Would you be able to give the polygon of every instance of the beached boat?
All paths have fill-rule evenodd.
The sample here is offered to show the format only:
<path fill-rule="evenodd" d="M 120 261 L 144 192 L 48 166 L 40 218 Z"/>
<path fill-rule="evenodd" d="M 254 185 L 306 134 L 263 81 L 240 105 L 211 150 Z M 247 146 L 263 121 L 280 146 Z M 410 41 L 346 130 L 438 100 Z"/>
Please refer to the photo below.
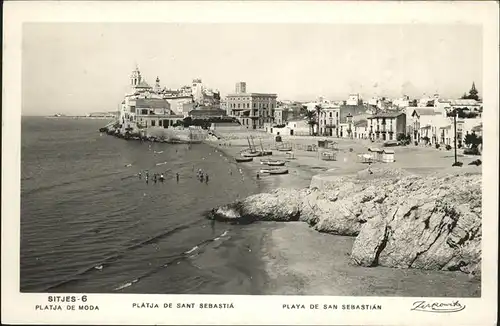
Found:
<path fill-rule="evenodd" d="M 272 153 L 272 150 L 263 150 L 262 152 L 263 156 L 268 156 L 272 155 L 273 151 Z"/>
<path fill-rule="evenodd" d="M 266 165 L 270 162 L 275 160 L 269 159 L 261 159 L 260 162 L 260 164 L 264 164 Z"/>
<path fill-rule="evenodd" d="M 242 154 L 241 152 L 241 156 L 246 157 L 255 157 L 262 156 L 262 152 L 243 152 Z"/>
<path fill-rule="evenodd" d="M 288 169 L 284 169 L 284 168 L 282 169 L 273 169 L 269 171 L 270 176 L 271 175 L 275 175 L 288 174 Z"/>
<path fill-rule="evenodd" d="M 263 168 L 258 171 L 263 174 L 267 174 L 271 172 L 272 171 L 280 169 L 278 168 Z"/>
<path fill-rule="evenodd" d="M 286 162 L 286 161 L 277 160 L 275 161 L 270 161 L 266 164 L 269 166 L 284 166 Z"/>
<path fill-rule="evenodd" d="M 292 151 L 292 148 L 290 147 L 283 147 L 276 149 L 281 152 L 285 152 Z"/>
<path fill-rule="evenodd" d="M 236 162 L 241 163 L 245 162 L 249 162 L 253 161 L 253 157 L 242 157 L 240 158 L 236 157 L 235 160 Z"/>

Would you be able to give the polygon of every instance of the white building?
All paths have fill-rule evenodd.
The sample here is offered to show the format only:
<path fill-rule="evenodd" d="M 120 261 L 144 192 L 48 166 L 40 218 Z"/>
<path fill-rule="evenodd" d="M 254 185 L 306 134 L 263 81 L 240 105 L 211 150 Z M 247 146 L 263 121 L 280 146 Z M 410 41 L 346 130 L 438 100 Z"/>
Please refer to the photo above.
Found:
<path fill-rule="evenodd" d="M 346 105 L 357 105 L 361 103 L 359 94 L 350 94 L 348 97 L 347 102 L 346 100 Z"/>
<path fill-rule="evenodd" d="M 195 103 L 202 104 L 203 104 L 203 97 L 204 91 L 203 93 L 204 88 L 203 87 L 202 80 L 200 79 L 193 79 L 192 85 L 191 88 L 191 94 Z"/>
<path fill-rule="evenodd" d="M 319 117 L 319 134 L 323 136 L 338 136 L 338 132 L 340 124 L 340 106 L 334 105 L 330 105 L 332 106 L 323 107 L 320 112 Z"/>

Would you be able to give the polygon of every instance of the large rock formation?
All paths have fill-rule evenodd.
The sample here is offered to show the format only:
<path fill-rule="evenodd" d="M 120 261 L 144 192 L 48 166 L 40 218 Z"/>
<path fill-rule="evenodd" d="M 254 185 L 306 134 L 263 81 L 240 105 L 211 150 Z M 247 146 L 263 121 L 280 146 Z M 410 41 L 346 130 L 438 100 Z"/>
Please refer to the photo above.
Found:
<path fill-rule="evenodd" d="M 208 214 L 209 218 L 221 221 L 226 221 L 243 224 L 253 222 L 258 220 L 277 221 L 297 221 L 300 215 L 301 199 L 306 191 L 293 189 L 278 189 L 268 193 L 262 193 L 250 196 L 241 201 L 222 206 L 214 209 Z"/>
<path fill-rule="evenodd" d="M 385 189 L 388 195 L 385 200 L 386 212 L 370 220 L 364 225 L 354 243 L 351 257 L 354 263 L 365 266 L 374 266 L 378 265 L 401 268 L 411 268 L 453 270 L 460 270 L 473 274 L 480 269 L 481 243 L 481 180 L 479 175 L 463 176 L 432 176 L 424 178 L 406 178 Z"/>
<path fill-rule="evenodd" d="M 459 270 L 474 274 L 480 271 L 481 251 L 481 174 L 475 174 L 416 176 L 403 171 L 382 169 L 364 170 L 353 176 L 320 176 L 313 178 L 310 189 L 279 189 L 272 192 L 254 195 L 238 202 L 214 209 L 210 214 L 211 218 L 240 223 L 249 223 L 259 220 L 292 221 L 302 220 L 308 223 L 316 230 L 333 234 L 357 236 L 352 251 L 351 258 L 353 263 L 364 266 L 374 266 L 379 265 L 391 267 L 454 270 Z"/>

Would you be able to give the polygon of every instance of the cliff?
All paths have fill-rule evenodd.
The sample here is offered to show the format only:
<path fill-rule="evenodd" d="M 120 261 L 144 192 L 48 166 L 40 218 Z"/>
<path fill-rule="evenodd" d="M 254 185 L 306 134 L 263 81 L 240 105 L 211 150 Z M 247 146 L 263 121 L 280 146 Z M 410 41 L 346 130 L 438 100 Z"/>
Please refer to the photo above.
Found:
<path fill-rule="evenodd" d="M 372 169 L 371 173 L 366 170 L 350 176 L 315 176 L 308 189 L 280 189 L 267 193 L 257 194 L 235 203 L 216 208 L 209 214 L 209 218 L 239 223 L 249 223 L 260 220 L 289 221 L 305 221 L 317 231 L 340 235 L 357 236 L 351 254 L 351 263 L 363 266 L 383 266 L 401 268 L 416 268 L 438 270 L 458 270 L 474 275 L 479 275 L 481 258 L 481 175 L 465 173 L 451 175 L 437 174 L 424 177 L 412 175 L 400 170 L 380 169 Z"/>

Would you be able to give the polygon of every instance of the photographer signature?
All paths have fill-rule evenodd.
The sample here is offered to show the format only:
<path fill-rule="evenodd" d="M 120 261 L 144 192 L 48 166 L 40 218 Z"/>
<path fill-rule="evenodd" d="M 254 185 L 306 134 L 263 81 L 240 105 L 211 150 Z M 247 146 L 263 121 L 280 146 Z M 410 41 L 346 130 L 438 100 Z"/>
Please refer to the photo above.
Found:
<path fill-rule="evenodd" d="M 428 312 L 441 313 L 448 313 L 457 312 L 463 310 L 466 306 L 462 304 L 457 300 L 450 302 L 436 302 L 418 301 L 414 302 L 411 310 L 416 311 Z"/>

